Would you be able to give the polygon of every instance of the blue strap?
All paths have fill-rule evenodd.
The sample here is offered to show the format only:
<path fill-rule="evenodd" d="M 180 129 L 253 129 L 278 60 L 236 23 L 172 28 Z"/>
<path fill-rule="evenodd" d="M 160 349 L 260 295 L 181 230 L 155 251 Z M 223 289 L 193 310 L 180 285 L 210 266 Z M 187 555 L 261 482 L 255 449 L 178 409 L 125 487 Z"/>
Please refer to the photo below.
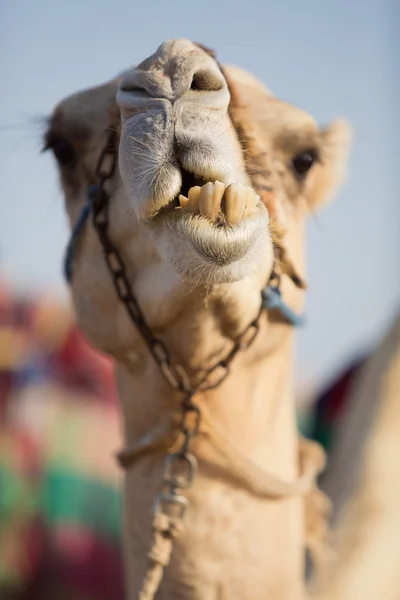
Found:
<path fill-rule="evenodd" d="M 72 230 L 71 236 L 68 243 L 64 259 L 64 275 L 68 283 L 70 283 L 72 276 L 72 271 L 73 259 L 76 245 L 89 217 L 92 205 L 92 198 L 98 187 L 94 185 L 88 188 L 87 193 L 87 201 L 83 207 L 79 216 Z"/>
<path fill-rule="evenodd" d="M 299 326 L 304 325 L 305 321 L 304 317 L 295 313 L 283 300 L 282 297 L 281 292 L 277 286 L 266 286 L 262 291 L 262 306 L 268 310 L 275 309 L 279 310 L 282 316 L 290 323 L 295 326 Z"/>

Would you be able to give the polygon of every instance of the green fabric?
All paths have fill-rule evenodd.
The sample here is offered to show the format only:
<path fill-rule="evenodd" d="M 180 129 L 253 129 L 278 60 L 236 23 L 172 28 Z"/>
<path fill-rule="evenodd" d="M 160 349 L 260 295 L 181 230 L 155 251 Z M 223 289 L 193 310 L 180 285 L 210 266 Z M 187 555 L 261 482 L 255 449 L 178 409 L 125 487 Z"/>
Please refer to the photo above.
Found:
<path fill-rule="evenodd" d="M 97 532 L 103 537 L 115 540 L 119 538 L 120 518 L 120 496 L 119 491 L 93 479 L 88 479 L 77 473 L 66 469 L 50 469 L 43 478 L 41 484 L 40 506 L 49 523 L 58 524 L 65 522 L 76 524 Z"/>

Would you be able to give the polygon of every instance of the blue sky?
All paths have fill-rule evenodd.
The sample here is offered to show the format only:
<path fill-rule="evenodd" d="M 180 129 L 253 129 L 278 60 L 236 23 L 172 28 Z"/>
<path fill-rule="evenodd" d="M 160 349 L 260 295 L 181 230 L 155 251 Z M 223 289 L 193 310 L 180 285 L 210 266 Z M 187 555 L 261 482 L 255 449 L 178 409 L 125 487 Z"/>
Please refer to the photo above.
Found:
<path fill-rule="evenodd" d="M 1 0 L 0 9 L 0 264 L 15 285 L 32 290 L 65 292 L 60 265 L 67 234 L 61 196 L 51 157 L 39 154 L 41 121 L 61 98 L 81 88 L 100 83 L 153 52 L 163 39 L 184 36 L 217 49 L 220 60 L 246 67 L 262 79 L 275 94 L 311 112 L 322 125 L 338 115 L 346 117 L 353 126 L 355 139 L 350 164 L 350 178 L 333 205 L 311 219 L 308 229 L 308 278 L 310 285 L 307 301 L 308 325 L 300 334 L 297 350 L 299 374 L 321 382 L 365 344 L 375 339 L 389 322 L 400 303 L 399 259 L 400 255 L 400 182 L 397 138 L 400 132 L 397 112 L 400 96 L 396 83 L 399 66 L 395 47 L 400 21 L 396 0 L 334 0 L 314 0 L 267 2 L 252 0 L 229 2 L 204 0 L 187 3 L 174 0 L 154 2 L 83 0 Z"/>

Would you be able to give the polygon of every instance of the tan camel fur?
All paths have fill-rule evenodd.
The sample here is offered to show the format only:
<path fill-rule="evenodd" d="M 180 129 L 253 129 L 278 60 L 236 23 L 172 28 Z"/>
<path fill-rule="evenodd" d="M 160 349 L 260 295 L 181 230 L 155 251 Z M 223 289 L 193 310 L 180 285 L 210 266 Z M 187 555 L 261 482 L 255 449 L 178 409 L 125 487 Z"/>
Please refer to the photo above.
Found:
<path fill-rule="evenodd" d="M 323 600 L 352 600 L 358 598 L 369 600 L 380 598 L 387 600 L 397 600 L 400 596 L 400 579 L 399 568 L 400 546 L 400 468 L 399 464 L 400 448 L 400 315 L 398 315 L 387 334 L 368 360 L 355 383 L 344 414 L 329 468 L 323 481 L 324 488 L 331 494 L 335 510 L 335 530 L 337 561 L 333 566 L 331 580 L 326 591 L 321 594 Z"/>
<path fill-rule="evenodd" d="M 213 56 L 188 40 L 174 40 L 163 43 L 151 57 L 116 81 L 68 97 L 54 110 L 45 142 L 57 156 L 70 224 L 74 224 L 83 206 L 87 186 L 95 182 L 95 164 L 106 142 L 111 118 L 119 132 L 119 171 L 109 183 L 111 236 L 125 259 L 132 287 L 152 331 L 166 343 L 175 361 L 184 365 L 191 377 L 227 354 L 235 339 L 259 313 L 261 289 L 267 284 L 273 266 L 272 215 L 284 235 L 284 245 L 298 273 L 304 274 L 304 224 L 307 211 L 329 199 L 343 177 L 348 145 L 348 126 L 338 121 L 322 131 L 308 114 L 274 98 L 254 77 L 237 68 L 226 67 L 223 74 Z M 165 600 L 253 600 L 260 599 L 297 600 L 303 595 L 304 530 L 304 498 L 272 499 L 250 489 L 235 474 L 236 464 L 220 454 L 206 435 L 200 434 L 192 446 L 200 467 L 193 486 L 187 494 L 190 501 L 184 531 L 177 540 L 157 598 Z M 236 356 L 229 376 L 218 389 L 197 395 L 197 399 L 241 452 L 258 467 L 289 482 L 298 477 L 298 439 L 295 420 L 293 372 L 293 327 L 265 312 L 256 343 Z M 115 293 L 94 228 L 87 226 L 73 260 L 72 295 L 79 325 L 94 345 L 115 358 L 117 382 L 123 415 L 125 444 L 129 448 L 177 410 L 181 396 L 169 388 Z M 125 557 L 128 598 L 136 598 L 146 567 L 146 557 L 150 543 L 152 503 L 160 487 L 160 471 L 165 450 L 141 457 L 127 473 L 125 483 Z M 237 97 L 237 114 L 253 124 L 268 185 L 251 190 L 258 173 L 250 173 L 243 136 L 229 112 L 232 89 Z M 302 310 L 304 293 L 283 277 L 282 295 L 294 311 Z M 116 97 L 122 121 L 116 118 Z M 197 184 L 203 189 L 187 190 Z"/>

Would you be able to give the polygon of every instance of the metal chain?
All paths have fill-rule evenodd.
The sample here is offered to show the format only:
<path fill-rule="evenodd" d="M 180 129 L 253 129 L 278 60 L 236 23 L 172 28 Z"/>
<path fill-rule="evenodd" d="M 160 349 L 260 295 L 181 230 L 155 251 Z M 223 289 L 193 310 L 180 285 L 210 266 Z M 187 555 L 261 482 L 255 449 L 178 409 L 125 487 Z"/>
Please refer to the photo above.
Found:
<path fill-rule="evenodd" d="M 192 396 L 198 391 L 204 391 L 214 389 L 220 385 L 229 374 L 230 370 L 230 364 L 238 352 L 247 348 L 253 343 L 258 333 L 262 308 L 256 317 L 236 340 L 232 348 L 225 358 L 219 361 L 200 376 L 196 385 L 191 385 L 189 377 L 182 366 L 172 362 L 170 354 L 165 344 L 153 335 L 134 295 L 126 272 L 126 268 L 118 249 L 109 237 L 109 195 L 104 186 L 105 182 L 114 175 L 116 164 L 116 154 L 115 149 L 116 135 L 113 131 L 100 157 L 96 171 L 99 182 L 92 191 L 91 196 L 93 211 L 93 223 L 99 237 L 103 250 L 108 268 L 111 274 L 116 292 L 119 298 L 124 305 L 132 321 L 139 330 L 152 355 L 159 366 L 163 375 L 171 387 L 182 392 L 186 395 Z"/>
<path fill-rule="evenodd" d="M 179 364 L 173 362 L 169 351 L 164 343 L 154 336 L 132 291 L 124 262 L 116 246 L 109 237 L 109 194 L 105 188 L 105 184 L 113 175 L 116 169 L 117 157 L 116 147 L 117 135 L 113 130 L 98 160 L 96 172 L 98 184 L 90 189 L 93 223 L 98 235 L 117 295 L 125 307 L 131 320 L 137 328 L 170 387 L 182 393 L 180 431 L 182 435 L 182 443 L 177 451 L 166 455 L 162 468 L 162 487 L 153 504 L 153 543 L 149 555 L 150 565 L 143 583 L 140 599 L 149 599 L 153 597 L 162 577 L 162 570 L 169 562 L 173 540 L 179 530 L 177 526 L 183 519 L 188 503 L 187 498 L 180 493 L 191 486 L 197 470 L 197 460 L 190 450 L 191 443 L 199 431 L 201 420 L 201 411 L 194 399 L 196 392 L 216 389 L 229 375 L 231 363 L 239 351 L 244 350 L 253 343 L 258 333 L 262 307 L 256 317 L 236 340 L 231 350 L 227 355 L 204 372 L 198 375 L 196 384 L 192 384 L 186 370 Z M 156 549 L 160 541 L 164 542 L 163 552 L 157 554 Z M 163 522 L 162 530 L 155 524 Z"/>

